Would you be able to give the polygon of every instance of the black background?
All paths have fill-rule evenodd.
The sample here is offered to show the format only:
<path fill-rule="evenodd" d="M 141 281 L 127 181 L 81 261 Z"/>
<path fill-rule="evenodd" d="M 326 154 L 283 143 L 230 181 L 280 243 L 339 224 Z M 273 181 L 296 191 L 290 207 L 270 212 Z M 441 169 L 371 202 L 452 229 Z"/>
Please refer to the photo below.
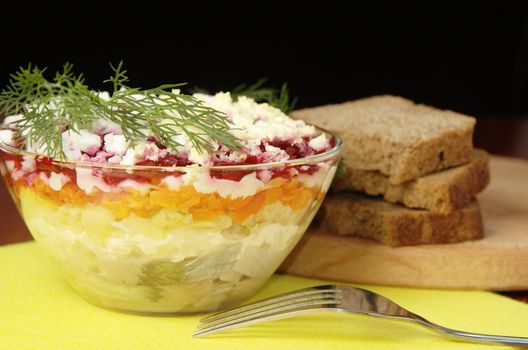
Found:
<path fill-rule="evenodd" d="M 417 101 L 482 117 L 528 115 L 528 5 L 523 2 L 451 2 L 447 1 L 395 2 L 366 1 L 354 2 L 322 1 L 302 2 L 272 1 L 256 3 L 239 1 L 150 3 L 146 4 L 95 2 L 83 6 L 57 2 L 42 2 L 38 5 L 19 3 L 2 6 L 2 33 L 0 55 L 0 85 L 5 86 L 12 71 L 30 62 L 56 71 L 66 60 L 75 63 L 76 71 L 85 73 L 90 86 L 100 89 L 106 87 L 101 83 L 110 73 L 108 63 L 123 59 L 134 86 L 150 87 L 169 82 L 183 82 L 213 90 L 225 90 L 266 76 L 274 87 L 288 81 L 293 95 L 297 96 L 301 107 L 337 102 L 383 93 L 402 95 Z"/>

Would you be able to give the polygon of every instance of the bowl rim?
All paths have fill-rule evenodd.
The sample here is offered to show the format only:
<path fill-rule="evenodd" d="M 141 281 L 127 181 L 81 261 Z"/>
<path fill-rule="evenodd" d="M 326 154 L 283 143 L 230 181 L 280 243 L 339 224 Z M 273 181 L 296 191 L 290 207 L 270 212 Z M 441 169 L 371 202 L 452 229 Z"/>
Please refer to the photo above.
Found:
<path fill-rule="evenodd" d="M 48 158 L 52 164 L 60 167 L 71 168 L 95 168 L 115 170 L 140 171 L 183 172 L 193 169 L 193 170 L 200 169 L 228 171 L 253 170 L 258 170 L 283 167 L 288 166 L 301 166 L 306 164 L 322 162 L 337 156 L 341 153 L 343 146 L 343 140 L 337 135 L 323 128 L 313 125 L 317 130 L 334 138 L 336 142 L 332 148 L 322 153 L 306 157 L 275 162 L 252 164 L 226 165 L 220 165 L 204 166 L 196 164 L 184 166 L 134 165 L 126 165 L 106 163 L 87 162 L 77 161 L 61 161 L 44 156 L 36 153 L 18 149 L 0 141 L 0 150 L 8 153 L 30 157 L 36 159 Z"/>

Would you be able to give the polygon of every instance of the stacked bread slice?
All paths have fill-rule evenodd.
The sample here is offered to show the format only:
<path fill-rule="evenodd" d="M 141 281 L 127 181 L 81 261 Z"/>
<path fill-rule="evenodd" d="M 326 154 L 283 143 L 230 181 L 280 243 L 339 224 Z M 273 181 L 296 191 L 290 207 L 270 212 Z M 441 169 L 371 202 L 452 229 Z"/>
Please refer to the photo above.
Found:
<path fill-rule="evenodd" d="M 345 103 L 293 111 L 292 117 L 304 120 L 338 134 L 344 139 L 343 157 L 344 169 L 336 177 L 332 186 L 332 193 L 327 196 L 318 215 L 319 223 L 330 231 L 340 234 L 350 234 L 373 239 L 392 246 L 439 243 L 449 243 L 481 238 L 483 234 L 482 220 L 476 194 L 483 190 L 489 182 L 489 156 L 484 150 L 473 149 L 472 138 L 475 122 L 474 118 L 457 113 L 417 104 L 403 98 L 391 96 L 378 96 Z"/>

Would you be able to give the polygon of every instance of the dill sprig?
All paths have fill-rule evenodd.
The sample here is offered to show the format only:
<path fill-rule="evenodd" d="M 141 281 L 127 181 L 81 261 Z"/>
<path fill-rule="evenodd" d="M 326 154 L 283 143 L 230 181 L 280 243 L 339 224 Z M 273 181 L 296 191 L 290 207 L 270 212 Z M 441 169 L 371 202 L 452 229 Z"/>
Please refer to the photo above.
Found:
<path fill-rule="evenodd" d="M 24 116 L 16 122 L 16 129 L 15 138 L 34 145 L 41 145 L 45 155 L 56 156 L 62 153 L 62 132 L 67 126 L 73 130 L 77 130 L 90 125 L 91 117 L 86 118 L 86 114 L 90 104 L 86 104 L 89 91 L 84 82 L 82 75 L 74 76 L 72 72 L 72 65 L 67 63 L 63 67 L 62 71 L 56 73 L 52 83 L 43 76 L 47 69 L 40 69 L 30 65 L 26 68 L 21 67 L 17 73 L 11 75 L 10 84 L 0 94 L 0 106 L 2 114 L 8 115 L 20 113 Z"/>
<path fill-rule="evenodd" d="M 243 84 L 235 88 L 231 92 L 231 96 L 235 99 L 241 96 L 246 96 L 251 98 L 258 102 L 265 102 L 279 109 L 286 114 L 293 110 L 297 102 L 297 98 L 290 99 L 287 83 L 284 83 L 279 90 L 272 87 L 265 87 L 264 85 L 268 79 L 263 78 L 251 85 Z"/>
<path fill-rule="evenodd" d="M 293 110 L 297 102 L 297 97 L 290 101 L 289 91 L 286 83 L 283 84 L 279 90 L 272 87 L 266 87 L 263 85 L 267 82 L 267 78 L 263 78 L 251 85 L 243 84 L 238 86 L 231 91 L 231 95 L 235 100 L 240 96 L 245 96 L 253 99 L 258 102 L 265 102 L 279 109 L 286 114 Z"/>
<path fill-rule="evenodd" d="M 293 110 L 297 102 L 297 98 L 290 99 L 290 95 L 287 83 L 283 84 L 280 89 L 263 86 L 267 82 L 267 78 L 262 78 L 252 85 L 242 84 L 236 87 L 230 91 L 231 96 L 235 102 L 240 96 L 245 96 L 253 99 L 257 102 L 265 102 L 279 109 L 286 114 Z M 191 89 L 191 93 L 197 93 L 209 95 L 210 91 L 201 87 L 196 86 Z"/>
<path fill-rule="evenodd" d="M 182 145 L 175 140 L 177 135 L 185 134 L 196 149 L 201 152 L 212 152 L 212 140 L 235 150 L 241 147 L 238 139 L 231 133 L 229 123 L 224 113 L 207 106 L 201 101 L 190 95 L 180 94 L 172 90 L 185 84 L 165 84 L 155 88 L 147 89 L 127 86 L 129 79 L 121 61 L 116 67 L 110 64 L 113 74 L 106 82 L 112 84 L 113 90 L 111 97 L 107 100 L 100 98 L 98 93 L 88 88 L 82 75 L 75 76 L 72 72 L 73 65 L 66 63 L 61 71 L 57 73 L 51 82 L 44 77 L 45 70 L 29 65 L 11 76 L 10 83 L 0 94 L 0 112 L 9 115 L 20 113 L 22 117 L 15 122 L 17 139 L 23 135 L 24 142 L 39 146 L 47 156 L 61 159 L 65 158 L 62 147 L 62 132 L 68 129 L 77 132 L 81 129 L 90 129 L 96 119 L 101 118 L 117 123 L 121 128 L 126 139 L 132 144 L 148 138 L 150 132 L 165 146 L 172 150 Z"/>

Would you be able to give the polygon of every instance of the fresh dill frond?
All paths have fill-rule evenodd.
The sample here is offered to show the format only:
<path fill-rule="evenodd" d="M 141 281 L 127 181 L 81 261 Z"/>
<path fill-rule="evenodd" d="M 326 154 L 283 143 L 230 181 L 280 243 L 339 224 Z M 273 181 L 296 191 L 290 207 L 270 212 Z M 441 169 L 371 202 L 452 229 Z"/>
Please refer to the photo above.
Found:
<path fill-rule="evenodd" d="M 11 76 L 10 84 L 0 93 L 0 112 L 5 115 L 22 114 L 21 118 L 15 122 L 18 137 L 23 136 L 24 142 L 39 146 L 47 156 L 64 159 L 62 148 L 62 132 L 68 129 L 77 132 L 81 129 L 90 129 L 96 118 L 102 118 L 118 124 L 121 128 L 125 137 L 131 144 L 148 138 L 150 132 L 164 145 L 170 149 L 174 149 L 181 145 L 176 140 L 176 135 L 185 134 L 196 149 L 201 152 L 212 152 L 212 140 L 235 150 L 241 147 L 238 139 L 229 132 L 230 126 L 225 114 L 207 106 L 203 102 L 190 95 L 180 94 L 172 90 L 186 84 L 166 84 L 155 88 L 145 89 L 127 86 L 129 81 L 127 71 L 123 69 L 123 61 L 116 66 L 110 65 L 113 75 L 106 81 L 114 87 L 111 97 L 107 100 L 100 98 L 99 94 L 86 86 L 82 75 L 75 76 L 72 72 L 73 65 L 66 63 L 61 71 L 56 73 L 52 81 L 47 80 L 44 75 L 46 70 L 29 65 Z"/>
<path fill-rule="evenodd" d="M 293 110 L 297 102 L 297 98 L 296 97 L 291 100 L 287 83 L 284 83 L 280 89 L 264 86 L 267 81 L 267 78 L 262 78 L 252 85 L 242 84 L 236 87 L 230 91 L 231 96 L 235 102 L 240 96 L 245 96 L 251 98 L 257 102 L 265 102 L 279 109 L 286 114 Z M 191 89 L 191 93 L 197 93 L 211 95 L 210 91 L 201 87 L 195 86 Z"/>
<path fill-rule="evenodd" d="M 21 67 L 17 73 L 11 75 L 10 83 L 0 94 L 0 110 L 2 114 L 9 115 L 21 113 L 23 117 L 15 122 L 16 126 L 15 139 L 23 139 L 25 143 L 20 145 L 21 147 L 26 143 L 40 147 L 47 156 L 63 158 L 62 145 L 62 133 L 67 127 L 75 131 L 90 126 L 95 117 L 92 105 L 88 102 L 93 98 L 92 93 L 84 83 L 82 75 L 75 76 L 72 72 L 73 65 L 66 63 L 63 67 L 62 71 L 58 71 L 55 75 L 53 81 L 48 81 L 44 75 L 47 69 L 40 69 L 30 65 L 26 68 Z"/>
<path fill-rule="evenodd" d="M 271 87 L 265 87 L 264 85 L 267 81 L 266 77 L 261 79 L 252 85 L 242 84 L 235 88 L 231 91 L 231 95 L 235 100 L 240 96 L 245 96 L 253 99 L 258 102 L 265 102 L 279 109 L 286 114 L 293 110 L 297 102 L 297 98 L 290 99 L 287 83 L 283 84 L 279 91 L 278 89 Z"/>
<path fill-rule="evenodd" d="M 115 74 L 106 81 L 114 85 L 114 91 L 109 101 L 108 119 L 118 123 L 122 127 L 124 136 L 133 141 L 144 139 L 146 135 L 142 134 L 143 128 L 147 127 L 161 143 L 170 148 L 175 148 L 181 145 L 175 141 L 175 136 L 182 133 L 187 136 L 195 148 L 201 151 L 210 152 L 212 148 L 209 138 L 230 148 L 237 149 L 241 147 L 238 139 L 229 132 L 230 126 L 224 113 L 207 106 L 204 102 L 192 96 L 173 92 L 174 89 L 184 86 L 186 84 L 167 84 L 151 89 L 132 88 L 125 85 L 129 80 L 121 62 L 117 67 L 111 66 Z"/>

